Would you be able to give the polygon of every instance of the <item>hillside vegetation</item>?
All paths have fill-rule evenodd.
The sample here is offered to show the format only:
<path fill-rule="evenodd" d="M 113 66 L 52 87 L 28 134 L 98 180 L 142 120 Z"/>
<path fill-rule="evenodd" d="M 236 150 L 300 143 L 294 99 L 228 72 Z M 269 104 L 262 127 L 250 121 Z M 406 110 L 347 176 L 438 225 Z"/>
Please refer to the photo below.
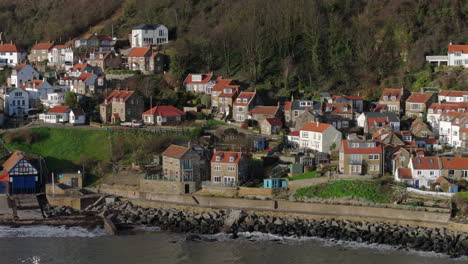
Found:
<path fill-rule="evenodd" d="M 291 94 L 303 94 L 310 97 L 319 90 L 330 90 L 339 93 L 361 94 L 371 99 L 377 97 L 382 87 L 412 87 L 426 80 L 418 74 L 424 63 L 424 56 L 430 54 L 444 54 L 450 41 L 459 44 L 468 43 L 468 2 L 463 0 L 444 0 L 440 1 L 424 0 L 415 1 L 405 0 L 278 0 L 273 4 L 268 0 L 168 0 L 82 1 L 60 0 L 7 1 L 1 0 L 0 4 L 1 30 L 5 32 L 6 40 L 15 39 L 19 42 L 30 45 L 36 40 L 65 39 L 79 35 L 97 23 L 102 33 L 110 34 L 112 25 L 116 35 L 126 39 L 132 27 L 141 23 L 160 23 L 169 26 L 172 44 L 164 51 L 171 55 L 171 74 L 166 78 L 172 86 L 179 86 L 188 72 L 213 72 L 221 76 L 234 78 L 251 87 L 255 86 L 268 104 L 279 98 L 289 98 Z"/>

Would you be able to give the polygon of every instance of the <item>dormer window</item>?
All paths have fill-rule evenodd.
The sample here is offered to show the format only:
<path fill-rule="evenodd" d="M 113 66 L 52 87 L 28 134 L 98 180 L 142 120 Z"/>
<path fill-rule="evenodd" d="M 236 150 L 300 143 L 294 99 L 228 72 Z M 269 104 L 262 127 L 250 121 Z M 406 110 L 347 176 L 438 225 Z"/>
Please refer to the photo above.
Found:
<path fill-rule="evenodd" d="M 437 114 L 441 114 L 442 112 L 442 110 L 440 108 L 437 112 L 439 113 Z"/>
<path fill-rule="evenodd" d="M 388 100 L 388 96 L 384 96 L 383 98 L 385 102 L 386 101 Z"/>
<path fill-rule="evenodd" d="M 123 102 L 124 101 L 122 97 L 120 100 L 120 102 Z"/>
<path fill-rule="evenodd" d="M 242 101 L 241 97 L 240 99 L 239 97 L 237 100 L 238 103 L 241 103 Z"/>
<path fill-rule="evenodd" d="M 343 107 L 343 112 L 347 112 L 348 111 L 348 107 Z"/>
<path fill-rule="evenodd" d="M 247 98 L 244 98 L 243 101 L 245 103 L 249 102 L 248 101 Z"/>
<path fill-rule="evenodd" d="M 396 97 L 395 96 L 391 96 L 391 100 L 394 101 L 396 101 Z"/>
<path fill-rule="evenodd" d="M 334 109 L 331 107 L 326 107 L 326 111 L 329 112 L 330 112 Z"/>
<path fill-rule="evenodd" d="M 229 159 L 229 162 L 234 162 L 235 157 L 233 156 L 232 155 Z"/>
<path fill-rule="evenodd" d="M 305 106 L 307 104 L 304 102 L 300 102 L 300 106 Z"/>
<path fill-rule="evenodd" d="M 228 94 L 232 93 L 232 89 L 228 88 L 226 88 L 225 90 L 224 88 L 224 93 L 228 93 Z"/>
<path fill-rule="evenodd" d="M 216 160 L 218 163 L 221 159 L 221 156 L 216 156 Z"/>

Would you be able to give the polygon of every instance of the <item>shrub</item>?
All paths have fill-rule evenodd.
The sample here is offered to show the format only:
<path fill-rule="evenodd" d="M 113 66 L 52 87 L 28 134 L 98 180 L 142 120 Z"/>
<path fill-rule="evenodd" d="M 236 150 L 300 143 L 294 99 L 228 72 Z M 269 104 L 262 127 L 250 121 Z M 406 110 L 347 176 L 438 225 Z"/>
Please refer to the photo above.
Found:
<path fill-rule="evenodd" d="M 15 140 L 15 134 L 13 132 L 9 131 L 8 132 L 7 131 L 3 137 L 3 141 L 4 139 L 5 143 L 10 144 L 14 142 Z"/>
<path fill-rule="evenodd" d="M 21 129 L 20 132 L 20 136 L 21 140 L 29 144 L 32 144 L 34 141 L 36 137 L 33 131 L 29 129 Z"/>

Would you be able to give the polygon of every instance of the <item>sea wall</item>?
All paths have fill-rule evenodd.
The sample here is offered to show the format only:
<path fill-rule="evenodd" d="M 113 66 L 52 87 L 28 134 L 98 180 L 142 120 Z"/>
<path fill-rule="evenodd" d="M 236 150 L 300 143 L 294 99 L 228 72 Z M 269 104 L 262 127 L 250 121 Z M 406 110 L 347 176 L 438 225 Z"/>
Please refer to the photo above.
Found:
<path fill-rule="evenodd" d="M 352 221 L 332 218 L 324 219 L 317 218 L 281 217 L 270 215 L 265 215 L 237 210 L 218 210 L 196 211 L 158 208 L 145 208 L 133 205 L 130 201 L 123 202 L 119 201 L 114 203 L 101 204 L 89 209 L 88 214 L 98 214 L 111 220 L 118 227 L 138 225 L 157 226 L 165 230 L 193 234 L 186 237 L 190 240 L 197 240 L 202 238 L 192 233 L 203 234 L 214 234 L 222 231 L 232 234 L 231 238 L 236 238 L 240 232 L 257 232 L 268 233 L 282 236 L 315 237 L 365 243 L 378 243 L 410 249 L 442 253 L 454 256 L 468 255 L 468 233 L 456 232 L 443 228 L 413 227 L 395 224 L 383 223 L 374 223 L 366 221 Z"/>

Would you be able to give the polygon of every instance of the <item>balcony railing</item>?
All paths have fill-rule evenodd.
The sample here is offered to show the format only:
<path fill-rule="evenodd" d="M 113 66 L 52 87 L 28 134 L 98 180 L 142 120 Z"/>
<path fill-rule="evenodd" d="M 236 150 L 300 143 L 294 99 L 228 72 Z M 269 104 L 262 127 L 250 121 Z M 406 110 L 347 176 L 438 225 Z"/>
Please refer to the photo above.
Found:
<path fill-rule="evenodd" d="M 231 188 L 237 188 L 239 186 L 238 183 L 216 183 L 209 181 L 203 181 L 202 183 L 202 187 L 214 187 Z"/>

